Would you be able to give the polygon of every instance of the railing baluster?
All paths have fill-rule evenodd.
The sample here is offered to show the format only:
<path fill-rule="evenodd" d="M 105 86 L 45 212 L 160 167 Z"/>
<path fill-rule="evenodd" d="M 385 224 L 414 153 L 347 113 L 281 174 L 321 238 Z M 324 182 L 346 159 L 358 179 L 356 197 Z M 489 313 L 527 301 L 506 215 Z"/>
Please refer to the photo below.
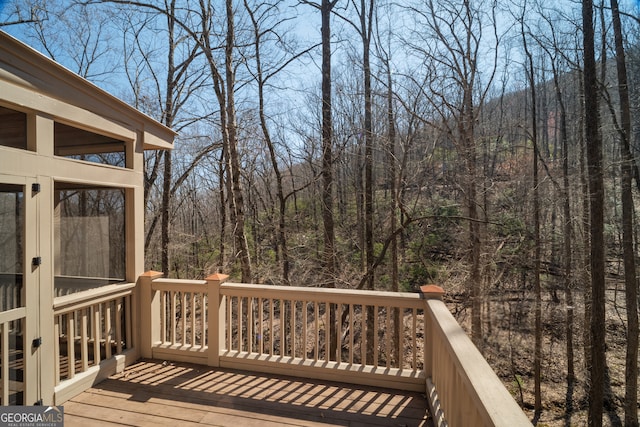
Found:
<path fill-rule="evenodd" d="M 244 298 L 239 296 L 238 301 L 237 314 L 238 342 L 238 351 L 242 352 L 243 350 L 244 337 L 243 330 L 243 316 Z"/>
<path fill-rule="evenodd" d="M 208 316 L 209 318 L 208 309 L 208 295 L 203 293 L 201 296 L 202 312 L 201 333 L 201 345 L 204 346 L 208 344 L 207 338 L 208 336 Z M 221 330 L 224 335 L 225 331 L 224 325 L 222 325 Z M 225 298 L 225 309 L 227 306 L 226 302 L 230 298 Z M 225 348 L 229 348 L 225 343 Z M 226 342 L 223 337 L 224 342 Z"/>
<path fill-rule="evenodd" d="M 264 352 L 264 329 L 263 325 L 264 321 L 264 301 L 261 296 L 258 300 L 258 312 L 259 316 L 258 323 L 259 323 L 258 330 L 258 353 L 263 354 Z"/>
<path fill-rule="evenodd" d="M 254 299 L 251 297 L 247 297 L 247 339 L 246 337 L 247 343 L 247 352 L 252 354 L 253 350 L 253 307 Z"/>
<path fill-rule="evenodd" d="M 411 335 L 413 338 L 412 361 L 412 367 L 414 371 L 417 370 L 417 345 L 415 339 L 415 338 L 417 334 L 417 311 L 414 307 L 413 311 L 412 326 L 412 331 Z M 426 348 L 426 344 L 425 342 L 425 346 Z"/>
<path fill-rule="evenodd" d="M 171 309 L 170 316 L 170 320 L 171 324 L 170 325 L 171 337 L 170 341 L 172 345 L 176 344 L 176 314 L 177 310 L 176 303 L 176 292 L 171 290 L 170 297 Z"/>
<path fill-rule="evenodd" d="M 60 316 L 54 316 L 54 370 L 55 386 L 59 385 L 60 381 L 60 345 L 59 341 L 60 337 Z M 4 323 L 1 328 L 3 328 L 0 334 L 2 338 L 2 361 L 1 361 L 3 369 L 6 364 L 4 358 L 7 353 L 4 349 Z M 3 370 L 2 377 L 4 382 L 5 375 Z M 7 401 L 3 399 L 3 404 Z M 5 389 L 3 385 L 3 394 Z"/>
<path fill-rule="evenodd" d="M 354 319 L 354 305 L 349 303 L 349 319 L 348 323 L 349 335 L 349 364 L 353 364 L 354 348 L 354 328 L 355 324 Z"/>
<path fill-rule="evenodd" d="M 386 309 L 386 323 L 385 327 L 386 349 L 385 348 L 386 356 L 386 366 L 387 368 L 391 367 L 391 360 L 392 356 L 391 345 L 391 338 L 393 334 L 393 327 L 391 323 L 391 307 L 387 306 Z"/>
<path fill-rule="evenodd" d="M 280 343 L 281 343 L 279 355 L 284 357 L 286 354 L 287 342 L 288 342 L 287 338 L 286 329 L 286 313 L 284 301 L 283 299 L 280 299 L 279 304 L 279 321 Z"/>
<path fill-rule="evenodd" d="M 100 325 L 101 321 L 100 304 L 95 304 L 97 305 L 92 305 L 93 315 L 93 323 L 94 349 L 94 365 L 99 365 L 101 360 L 101 351 L 100 347 L 101 339 L 101 329 Z"/>
<path fill-rule="evenodd" d="M 314 334 L 315 338 L 314 351 L 314 361 L 318 361 L 319 355 L 319 342 L 320 330 L 319 307 L 319 303 L 314 301 Z"/>
<path fill-rule="evenodd" d="M 325 360 L 330 362 L 331 358 L 330 354 L 330 350 L 331 332 L 330 334 L 331 326 L 331 318 L 330 314 L 331 310 L 330 303 L 325 301 L 325 313 L 326 317 L 325 336 Z"/>
<path fill-rule="evenodd" d="M 132 303 L 131 305 L 132 297 L 129 295 L 127 295 L 124 300 L 125 302 L 125 331 L 126 329 L 125 338 L 125 348 L 129 349 L 133 346 L 132 329 L 132 316 L 131 309 Z"/>
<path fill-rule="evenodd" d="M 366 305 L 362 303 L 361 308 L 361 362 L 362 366 L 367 364 L 367 322 L 368 310 Z"/>
<path fill-rule="evenodd" d="M 226 308 L 227 324 L 227 349 L 231 350 L 233 349 L 233 345 L 232 322 L 232 310 L 233 306 L 232 302 L 233 298 L 228 296 L 226 299 L 227 310 Z"/>
<path fill-rule="evenodd" d="M 308 338 L 307 340 L 308 330 L 308 301 L 304 300 L 301 307 L 302 313 L 302 335 L 303 333 L 302 340 L 302 357 L 305 358 L 307 357 L 307 344 Z"/>
<path fill-rule="evenodd" d="M 111 306 L 110 302 L 104 302 L 105 310 L 104 330 L 105 342 L 105 358 L 109 360 L 112 356 L 111 341 L 112 337 L 111 320 Z"/>
<path fill-rule="evenodd" d="M 341 352 L 342 324 L 342 304 L 338 303 L 335 308 L 336 314 L 336 352 L 335 357 L 337 362 L 339 363 L 342 361 Z"/>
<path fill-rule="evenodd" d="M 186 346 L 187 342 L 186 338 L 187 334 L 186 332 L 187 318 L 187 292 L 181 292 L 181 326 L 182 324 L 181 336 L 182 346 Z"/>
<path fill-rule="evenodd" d="M 274 301 L 273 299 L 269 299 L 269 311 L 270 309 L 269 320 L 270 346 L 269 355 L 273 357 L 274 351 Z"/>
<path fill-rule="evenodd" d="M 396 350 L 398 355 L 398 368 L 404 369 L 404 320 L 405 310 L 401 308 L 396 308 L 397 314 L 394 318 L 399 320 L 395 326 L 395 328 L 397 339 L 397 346 Z M 416 348 L 416 337 L 414 334 L 411 338 L 412 348 Z"/>
<path fill-rule="evenodd" d="M 123 308 L 122 299 L 118 298 L 115 303 L 115 330 L 116 350 L 116 354 L 122 354 L 122 314 Z"/>
<path fill-rule="evenodd" d="M 295 352 L 296 340 L 295 336 L 296 334 L 296 327 L 295 322 L 296 318 L 295 313 L 296 315 L 296 309 L 297 301 L 292 299 L 290 302 L 290 354 L 291 357 L 295 357 Z"/>
<path fill-rule="evenodd" d="M 373 358 L 373 366 L 378 367 L 379 346 L 378 329 L 378 306 L 375 304 L 373 312 L 373 339 L 374 337 L 373 349 L 374 353 Z"/>
<path fill-rule="evenodd" d="M 66 318 L 67 316 L 67 357 L 68 379 L 72 379 L 75 374 L 75 359 L 74 340 L 75 336 L 74 329 L 74 318 L 73 313 L 67 313 Z"/>
<path fill-rule="evenodd" d="M 166 317 L 167 319 L 167 303 L 166 305 L 167 292 L 161 291 L 159 292 L 160 304 L 160 340 L 165 343 L 167 340 Z"/>
<path fill-rule="evenodd" d="M 1 354 L 2 398 L 2 405 L 7 406 L 9 405 L 9 365 L 10 361 L 9 348 L 9 331 L 8 322 L 4 322 L 0 325 L 1 333 L 0 331 L 1 345 Z"/>
<path fill-rule="evenodd" d="M 87 330 L 88 326 L 87 313 L 87 309 L 81 309 L 81 331 L 80 335 L 81 351 L 81 364 L 83 373 L 88 369 L 88 341 Z"/>
<path fill-rule="evenodd" d="M 196 334 L 195 327 L 196 322 L 195 321 L 197 315 L 196 302 L 196 296 L 194 292 L 190 292 L 189 295 L 190 319 L 190 331 L 188 343 L 191 347 L 195 347 L 195 338 Z"/>

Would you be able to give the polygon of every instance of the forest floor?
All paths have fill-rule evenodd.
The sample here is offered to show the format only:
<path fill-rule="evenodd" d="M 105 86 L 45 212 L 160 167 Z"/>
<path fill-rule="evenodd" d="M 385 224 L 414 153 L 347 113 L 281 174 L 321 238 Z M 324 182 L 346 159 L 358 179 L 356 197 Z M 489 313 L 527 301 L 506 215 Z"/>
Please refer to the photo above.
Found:
<path fill-rule="evenodd" d="M 543 340 L 542 380 L 541 386 L 543 410 L 536 426 L 587 426 L 588 399 L 586 383 L 587 379 L 584 359 L 584 299 L 582 293 L 574 292 L 574 359 L 576 380 L 571 391 L 567 385 L 567 361 L 566 328 L 567 305 L 564 300 L 564 293 L 559 289 L 556 295 L 549 291 L 543 294 L 542 308 Z M 486 337 L 483 352 L 485 357 L 514 397 L 521 404 L 531 421 L 534 416 L 534 371 L 535 316 L 533 292 L 502 291 L 495 293 L 484 307 L 484 330 L 482 334 Z M 622 426 L 624 418 L 623 408 L 625 379 L 626 325 L 623 282 L 611 281 L 608 285 L 606 315 L 606 356 L 608 373 L 605 388 L 604 426 Z M 470 331 L 470 310 L 449 292 L 448 306 L 466 330 Z"/>

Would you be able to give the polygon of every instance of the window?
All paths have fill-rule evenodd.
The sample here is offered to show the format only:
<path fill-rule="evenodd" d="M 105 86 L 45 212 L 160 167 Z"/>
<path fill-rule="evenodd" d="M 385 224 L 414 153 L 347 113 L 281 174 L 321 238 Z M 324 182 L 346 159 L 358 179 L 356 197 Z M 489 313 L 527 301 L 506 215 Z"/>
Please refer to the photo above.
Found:
<path fill-rule="evenodd" d="M 124 189 L 81 186 L 56 182 L 55 189 L 56 210 L 55 245 L 56 255 L 55 276 L 55 295 L 59 296 L 125 281 L 125 262 L 126 256 L 125 241 L 125 194 Z"/>
<path fill-rule="evenodd" d="M 54 127 L 54 154 L 58 156 L 79 160 L 120 167 L 126 167 L 126 161 L 125 142 L 120 140 L 86 131 L 63 124 L 55 122 Z"/>
<path fill-rule="evenodd" d="M 16 111 L 0 106 L 0 146 L 3 146 L 27 150 L 27 115 L 24 113 Z"/>

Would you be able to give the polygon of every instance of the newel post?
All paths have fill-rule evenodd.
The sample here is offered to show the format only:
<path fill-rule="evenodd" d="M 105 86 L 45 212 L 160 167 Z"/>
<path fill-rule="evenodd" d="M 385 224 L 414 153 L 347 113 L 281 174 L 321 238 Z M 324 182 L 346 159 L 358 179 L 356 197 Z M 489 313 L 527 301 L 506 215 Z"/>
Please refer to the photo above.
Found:
<path fill-rule="evenodd" d="M 220 292 L 221 285 L 227 280 L 229 276 L 223 274 L 217 273 L 206 277 L 208 294 L 207 293 L 208 307 L 207 312 L 208 366 L 220 367 L 220 351 L 224 348 L 226 307 L 224 297 Z"/>
<path fill-rule="evenodd" d="M 162 277 L 164 273 L 153 271 L 148 271 L 139 276 L 138 281 L 139 296 L 138 300 L 140 301 L 139 310 L 140 315 L 139 319 L 140 325 L 139 331 L 140 355 L 144 358 L 153 358 L 152 350 L 153 345 L 161 340 L 160 333 L 160 302 L 159 293 L 151 288 L 153 280 Z"/>
<path fill-rule="evenodd" d="M 424 329 L 424 366 L 425 376 L 428 380 L 432 377 L 433 371 L 433 356 L 435 340 L 434 341 L 433 324 L 433 315 L 427 302 L 429 300 L 442 300 L 445 291 L 437 285 L 429 284 L 420 287 L 421 296 L 425 301 L 425 309 L 424 320 L 425 324 Z"/>

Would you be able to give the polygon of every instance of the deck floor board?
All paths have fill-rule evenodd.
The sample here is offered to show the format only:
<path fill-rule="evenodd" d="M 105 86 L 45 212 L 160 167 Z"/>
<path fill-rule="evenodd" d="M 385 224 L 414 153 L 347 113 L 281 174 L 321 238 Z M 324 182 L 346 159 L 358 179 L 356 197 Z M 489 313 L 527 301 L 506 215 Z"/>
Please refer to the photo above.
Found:
<path fill-rule="evenodd" d="M 319 426 L 432 426 L 426 398 L 423 394 L 348 384 L 213 368 L 185 363 L 170 363 L 153 360 L 145 360 L 134 364 L 121 373 L 113 376 L 65 403 L 65 426 L 173 426 L 231 426 L 236 427 Z"/>

